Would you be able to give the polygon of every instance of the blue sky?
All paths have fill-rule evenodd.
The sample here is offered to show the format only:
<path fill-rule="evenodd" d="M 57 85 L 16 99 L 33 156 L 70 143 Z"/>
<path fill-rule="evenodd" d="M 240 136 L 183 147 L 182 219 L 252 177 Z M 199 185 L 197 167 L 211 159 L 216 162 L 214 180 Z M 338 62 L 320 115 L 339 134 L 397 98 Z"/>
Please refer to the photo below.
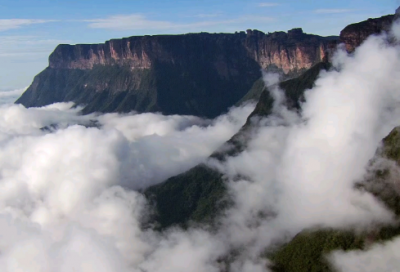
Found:
<path fill-rule="evenodd" d="M 47 66 L 48 56 L 59 43 L 99 43 L 110 39 L 137 35 L 154 34 L 198 32 L 232 32 L 250 29 L 257 29 L 265 32 L 284 31 L 296 27 L 302 27 L 305 32 L 321 35 L 337 35 L 347 24 L 392 13 L 400 4 L 399 0 L 301 0 L 262 1 L 248 0 L 121 0 L 0 0 L 0 89 L 13 89 L 28 86 L 36 75 Z"/>

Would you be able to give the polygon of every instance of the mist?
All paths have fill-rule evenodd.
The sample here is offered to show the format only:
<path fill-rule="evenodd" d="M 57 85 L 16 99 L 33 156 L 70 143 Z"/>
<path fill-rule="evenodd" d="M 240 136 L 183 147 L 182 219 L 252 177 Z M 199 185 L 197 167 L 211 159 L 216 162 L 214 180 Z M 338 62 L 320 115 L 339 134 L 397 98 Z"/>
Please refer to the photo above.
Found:
<path fill-rule="evenodd" d="M 11 89 L 4 90 L 0 90 L 0 104 L 3 104 L 12 103 L 20 96 L 21 96 L 24 91 L 26 91 L 27 88 L 25 86 L 25 88 L 10 90 Z"/>
<path fill-rule="evenodd" d="M 256 122 L 259 127 L 252 135 L 245 151 L 222 162 L 207 157 L 238 131 L 254 108 L 254 103 L 231 109 L 228 113 L 213 120 L 207 120 L 191 116 L 165 116 L 156 113 L 104 114 L 79 115 L 80 108 L 73 108 L 71 103 L 60 103 L 40 108 L 25 108 L 21 105 L 3 104 L 0 111 L 0 271 L 93 271 L 100 272 L 127 271 L 220 271 L 227 268 L 222 260 L 235 252 L 229 271 L 267 271 L 268 260 L 262 257 L 264 251 L 275 244 L 287 241 L 303 230 L 318 227 L 330 227 L 338 229 L 365 229 L 375 224 L 389 224 L 394 222 L 394 215 L 370 194 L 355 190 L 353 185 L 363 179 L 381 141 L 400 121 L 400 46 L 388 43 L 387 34 L 371 37 L 351 55 L 339 48 L 333 59 L 333 68 L 327 72 L 322 72 L 313 89 L 307 91 L 300 113 L 288 110 L 282 91 L 275 85 L 270 91 L 275 101 L 271 115 Z M 162 232 L 141 228 L 142 217 L 149 212 L 149 203 L 139 191 L 191 168 L 199 163 L 205 163 L 223 173 L 233 205 L 218 220 L 218 228 L 212 231 L 198 226 L 185 230 L 175 227 Z M 360 261 L 390 249 L 399 242 L 395 240 L 389 244 L 373 247 L 367 252 L 336 252 L 330 257 L 334 265 L 344 271 L 362 271 L 354 269 Z M 276 83 L 277 76 L 265 74 L 266 85 Z M 391 271 L 383 258 L 378 270 Z"/>

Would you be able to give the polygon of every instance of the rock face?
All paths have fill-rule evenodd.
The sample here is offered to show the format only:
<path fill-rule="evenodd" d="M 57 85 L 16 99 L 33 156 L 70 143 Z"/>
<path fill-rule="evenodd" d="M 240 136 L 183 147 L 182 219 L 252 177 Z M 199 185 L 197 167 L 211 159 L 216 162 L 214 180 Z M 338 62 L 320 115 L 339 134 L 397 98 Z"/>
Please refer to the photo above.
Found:
<path fill-rule="evenodd" d="M 16 102 L 28 107 L 42 106 L 56 102 L 73 101 L 77 104 L 87 105 L 82 112 L 87 113 L 96 111 L 105 112 L 126 112 L 134 110 L 140 112 L 159 111 L 165 114 L 189 114 L 208 117 L 215 117 L 234 104 L 248 92 L 254 83 L 261 75 L 261 69 L 278 71 L 289 76 L 297 75 L 327 57 L 327 52 L 337 43 L 338 37 L 323 37 L 306 34 L 300 29 L 294 29 L 287 32 L 278 32 L 266 34 L 256 30 L 250 30 L 233 34 L 210 34 L 206 33 L 179 35 L 141 36 L 108 41 L 102 44 L 59 45 L 49 57 L 49 66 L 35 78 L 32 84 Z"/>
<path fill-rule="evenodd" d="M 340 41 L 344 43 L 348 52 L 352 52 L 366 39 L 373 34 L 378 34 L 384 31 L 388 31 L 396 15 L 387 15 L 382 17 L 373 19 L 369 19 L 358 23 L 352 24 L 343 29 L 340 34 Z"/>
<path fill-rule="evenodd" d="M 267 69 L 271 66 L 275 66 L 286 73 L 309 68 L 319 60 L 323 59 L 330 44 L 329 41 L 335 41 L 338 37 L 322 37 L 303 33 L 301 27 L 284 32 L 276 32 L 268 34 L 255 30 L 247 30 L 247 35 L 243 32 L 232 34 L 209 34 L 205 33 L 181 35 L 132 37 L 128 38 L 111 40 L 101 44 L 59 45 L 49 58 L 49 68 L 80 69 L 91 69 L 96 65 L 117 65 L 122 66 L 126 65 L 134 69 L 150 69 L 155 62 L 174 62 L 187 55 L 201 55 L 202 52 L 195 52 L 196 47 L 202 51 L 208 47 L 213 47 L 217 50 L 225 50 L 230 51 L 228 42 L 237 48 L 242 47 L 248 52 L 248 56 L 256 61 L 262 68 Z M 216 59 L 214 64 L 221 75 L 226 75 L 227 69 L 222 65 L 221 56 Z M 194 45 L 199 42 L 203 44 L 202 48 Z"/>

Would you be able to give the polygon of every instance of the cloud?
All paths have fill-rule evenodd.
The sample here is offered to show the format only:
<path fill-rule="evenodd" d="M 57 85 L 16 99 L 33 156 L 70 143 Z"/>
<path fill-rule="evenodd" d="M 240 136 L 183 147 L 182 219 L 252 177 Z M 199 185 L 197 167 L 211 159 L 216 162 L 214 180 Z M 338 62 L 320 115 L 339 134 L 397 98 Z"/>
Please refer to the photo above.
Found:
<path fill-rule="evenodd" d="M 12 102 L 16 101 L 27 88 L 27 87 L 24 88 L 12 90 L 0 90 L 0 105 L 3 104 L 14 103 Z"/>
<path fill-rule="evenodd" d="M 221 20 L 211 21 L 201 21 L 189 23 L 177 23 L 169 21 L 161 21 L 148 19 L 146 16 L 139 14 L 132 14 L 130 15 L 117 15 L 102 19 L 96 19 L 84 20 L 84 22 L 88 22 L 90 28 L 96 28 L 118 30 L 169 30 L 180 29 L 184 30 L 191 29 L 200 29 L 206 27 L 220 25 L 226 25 L 243 23 L 258 22 L 269 22 L 275 20 L 271 17 L 257 16 L 242 16 L 238 18 L 232 19 Z"/>
<path fill-rule="evenodd" d="M 397 271 L 400 264 L 400 254 L 398 249 L 400 245 L 400 237 L 391 241 L 387 242 L 383 244 L 378 244 L 374 245 L 370 248 L 364 251 L 359 250 L 355 251 L 346 252 L 342 251 L 337 251 L 329 255 L 328 259 L 333 263 L 338 271 L 369 272 L 379 271 L 384 272 L 392 272 Z"/>
<path fill-rule="evenodd" d="M 84 20 L 89 23 L 89 27 L 93 28 L 114 29 L 124 30 L 129 29 L 169 29 L 177 26 L 170 22 L 166 21 L 148 20 L 145 16 L 138 14 L 134 14 L 130 15 L 119 15 L 111 16 L 107 18 L 103 19 L 98 19 Z"/>
<path fill-rule="evenodd" d="M 324 14 L 333 14 L 342 13 L 346 13 L 354 11 L 355 10 L 349 9 L 318 9 L 313 11 L 315 12 L 313 13 Z"/>
<path fill-rule="evenodd" d="M 394 215 L 372 196 L 354 189 L 354 184 L 365 177 L 370 159 L 374 157 L 382 139 L 396 126 L 400 124 L 400 77 L 400 48 L 389 46 L 385 35 L 378 37 L 370 37 L 352 56 L 341 50 L 334 57 L 332 70 L 321 74 L 314 88 L 306 92 L 304 104 L 300 113 L 290 111 L 286 108 L 282 90 L 271 88 L 271 94 L 275 101 L 272 115 L 260 121 L 261 126 L 248 144 L 248 148 L 242 154 L 229 158 L 225 162 L 211 161 L 210 165 L 222 171 L 229 180 L 230 194 L 235 201 L 235 206 L 226 213 L 226 217 L 221 220 L 225 238 L 233 248 L 246 248 L 245 254 L 237 258 L 238 265 L 243 269 L 246 260 L 253 260 L 253 265 L 261 261 L 258 256 L 267 248 L 281 239 L 285 240 L 297 234 L 303 230 L 318 227 L 326 227 L 340 229 L 364 229 L 379 223 L 391 223 Z M 266 80 L 275 81 L 274 76 L 268 76 Z M 375 65 L 378 61 L 380 65 L 378 71 Z"/>
<path fill-rule="evenodd" d="M 33 19 L 0 19 L 0 31 L 4 31 L 14 29 L 20 28 L 24 26 L 27 26 L 35 24 L 40 24 L 54 22 L 57 20 L 53 20 Z"/>
<path fill-rule="evenodd" d="M 250 113 L 254 106 L 250 104 L 245 107 L 238 109 L 232 109 L 229 113 L 218 118 L 213 121 L 208 121 L 192 116 L 165 116 L 149 113 L 131 116 L 132 115 L 123 116 L 116 114 L 107 114 L 98 118 L 99 122 L 103 125 L 104 129 L 118 129 L 128 140 L 132 141 L 132 147 L 136 152 L 128 158 L 130 161 L 126 162 L 127 183 L 132 187 L 136 189 L 141 188 L 164 181 L 169 177 L 187 170 L 201 162 L 235 133 L 245 121 L 245 119 Z M 132 165 L 140 165 L 139 169 L 132 169 Z M 204 143 L 199 146 L 199 142 Z"/>
<path fill-rule="evenodd" d="M 254 122 L 259 126 L 254 131 L 245 151 L 222 162 L 207 158 L 210 153 L 237 132 L 253 109 L 254 105 L 231 109 L 229 113 L 214 120 L 205 120 L 191 116 L 165 116 L 153 113 L 131 114 L 79 115 L 79 108 L 71 108 L 72 103 L 60 103 L 40 108 L 25 108 L 20 105 L 1 105 L 0 113 L 0 271 L 86 271 L 121 272 L 136 271 L 225 271 L 228 265 L 232 271 L 266 271 L 267 260 L 260 257 L 268 247 L 281 240 L 289 239 L 304 229 L 320 226 L 339 228 L 366 228 L 378 222 L 390 223 L 393 215 L 370 195 L 356 191 L 352 185 L 364 178 L 369 163 L 384 136 L 396 125 L 400 124 L 400 47 L 388 45 L 386 35 L 370 37 L 352 56 L 339 50 L 333 58 L 333 69 L 320 75 L 315 87 L 307 91 L 300 112 L 293 112 L 286 107 L 285 98 L 279 88 L 271 86 L 271 94 L 275 100 L 272 115 Z M 218 221 L 217 228 L 210 232 L 199 227 L 192 227 L 185 230 L 175 227 L 160 233 L 141 227 L 142 217 L 149 213 L 147 201 L 138 190 L 160 182 L 169 176 L 181 173 L 199 162 L 205 162 L 219 169 L 224 175 L 233 204 Z M 268 85 L 276 83 L 277 76 L 264 75 Z M 377 247 L 379 251 L 386 252 L 384 247 Z"/>
<path fill-rule="evenodd" d="M 164 116 L 157 114 L 131 114 L 123 115 L 113 114 L 80 116 L 78 108 L 71 108 L 72 103 L 59 103 L 45 107 L 27 109 L 20 105 L 0 105 L 0 229 L 3 234 L 7 233 L 7 239 L 2 239 L 0 265 L 1 271 L 94 271 L 131 271 L 139 267 L 165 272 L 166 266 L 175 271 L 196 265 L 195 271 L 213 270 L 214 264 L 211 260 L 222 253 L 225 246 L 206 231 L 171 231 L 166 238 L 154 233 L 141 231 L 140 219 L 147 210 L 147 205 L 141 193 L 130 190 L 143 188 L 184 171 L 205 159 L 214 150 L 229 138 L 242 126 L 255 105 L 232 109 L 229 113 L 214 120 L 205 120 L 191 116 Z M 95 119 L 98 127 L 89 127 Z M 178 261 L 185 255 L 186 262 Z"/>
<path fill-rule="evenodd" d="M 258 6 L 261 7 L 275 7 L 280 5 L 277 3 L 270 3 L 266 2 L 264 3 L 259 3 Z"/>
<path fill-rule="evenodd" d="M 218 17 L 222 15 L 222 13 L 211 13 L 207 14 L 198 14 L 193 17 L 202 18 L 213 18 Z"/>
<path fill-rule="evenodd" d="M 38 36 L 24 35 L 26 36 L 0 36 L 0 58 L 7 58 L 15 60 L 22 59 L 26 60 L 33 59 L 37 59 L 38 56 L 47 55 L 53 50 L 55 46 L 61 43 L 71 43 L 71 41 L 69 40 L 49 39 Z"/>

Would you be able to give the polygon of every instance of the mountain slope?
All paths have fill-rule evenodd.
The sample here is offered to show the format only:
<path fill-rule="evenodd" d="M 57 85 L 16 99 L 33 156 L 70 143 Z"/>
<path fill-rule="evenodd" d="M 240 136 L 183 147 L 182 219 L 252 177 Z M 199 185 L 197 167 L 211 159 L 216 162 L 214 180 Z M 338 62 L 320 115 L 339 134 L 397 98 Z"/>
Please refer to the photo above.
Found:
<path fill-rule="evenodd" d="M 178 224 L 183 227 L 187 227 L 190 222 L 205 223 L 209 222 L 217 216 L 219 211 L 228 204 L 225 200 L 225 193 L 226 189 L 223 182 L 223 177 L 221 173 L 208 167 L 203 163 L 186 172 L 171 178 L 161 184 L 151 187 L 145 191 L 145 195 L 155 207 L 157 211 L 151 221 L 156 222 L 156 229 L 164 229 L 170 226 Z"/>
<path fill-rule="evenodd" d="M 351 231 L 328 229 L 321 229 L 307 230 L 303 231 L 297 235 L 288 243 L 279 248 L 274 252 L 266 254 L 273 262 L 271 269 L 276 272 L 327 271 L 334 271 L 325 258 L 326 254 L 334 250 L 346 250 L 364 249 L 370 244 L 389 240 L 400 235 L 400 224 L 390 226 L 377 226 L 368 232 L 358 233 Z M 399 183 L 396 170 L 385 167 L 374 171 L 367 180 L 357 185 L 356 188 L 373 194 L 379 200 L 399 218 L 400 214 L 400 195 L 396 187 Z M 382 140 L 383 148 L 376 153 L 378 157 L 383 157 L 391 161 L 396 162 L 399 166 L 400 158 L 400 127 L 395 127 L 389 135 Z"/>
<path fill-rule="evenodd" d="M 204 164 L 200 164 L 184 173 L 170 178 L 166 181 L 158 185 L 148 188 L 145 192 L 146 197 L 150 200 L 155 210 L 155 216 L 153 219 L 161 230 L 174 225 L 187 226 L 188 222 L 192 221 L 200 223 L 208 222 L 215 218 L 219 211 L 230 202 L 225 198 L 226 190 L 224 183 L 222 174 L 216 170 Z M 252 124 L 251 118 L 255 116 L 265 117 L 269 115 L 272 108 L 273 101 L 267 90 L 264 90 L 255 109 L 249 117 L 246 123 L 237 134 L 236 134 L 222 147 L 210 156 L 215 159 L 223 160 L 228 156 L 235 156 L 244 150 L 252 131 L 258 127 Z M 289 100 L 294 99 L 291 103 L 294 105 L 299 105 L 297 101 L 301 98 L 305 90 L 312 87 L 320 71 L 329 68 L 329 64 L 325 63 L 320 63 L 297 78 L 282 82 L 280 85 L 283 89 Z"/>

